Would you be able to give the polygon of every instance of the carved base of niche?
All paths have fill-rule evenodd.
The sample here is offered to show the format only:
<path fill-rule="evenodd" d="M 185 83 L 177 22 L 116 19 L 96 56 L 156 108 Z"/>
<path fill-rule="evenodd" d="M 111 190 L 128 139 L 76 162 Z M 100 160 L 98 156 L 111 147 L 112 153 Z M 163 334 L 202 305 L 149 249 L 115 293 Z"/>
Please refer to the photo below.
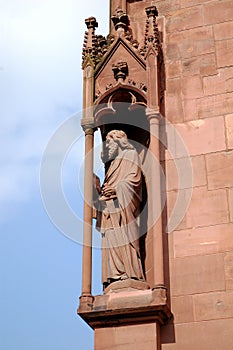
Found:
<path fill-rule="evenodd" d="M 108 327 L 156 322 L 162 325 L 166 323 L 172 316 L 172 315 L 167 303 L 166 290 L 164 289 L 160 289 L 150 290 L 152 289 L 140 290 L 135 288 L 130 290 L 122 290 L 119 292 L 110 292 L 107 294 L 95 296 L 92 303 L 86 303 L 80 299 L 80 305 L 78 311 L 78 313 L 88 325 L 94 329 Z"/>
<path fill-rule="evenodd" d="M 126 280 L 117 281 L 112 283 L 105 288 L 104 293 L 107 294 L 115 292 L 129 291 L 140 290 L 146 290 L 150 288 L 148 284 L 146 282 L 132 279 L 124 279 Z"/>

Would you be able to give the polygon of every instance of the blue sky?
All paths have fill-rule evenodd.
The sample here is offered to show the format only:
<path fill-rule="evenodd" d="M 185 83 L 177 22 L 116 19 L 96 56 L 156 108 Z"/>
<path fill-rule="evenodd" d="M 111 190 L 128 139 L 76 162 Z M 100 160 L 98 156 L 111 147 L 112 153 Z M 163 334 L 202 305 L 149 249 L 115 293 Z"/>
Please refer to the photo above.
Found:
<path fill-rule="evenodd" d="M 0 232 L 1 238 L 0 253 L 0 346 L 2 350 L 39 350 L 93 349 L 93 333 L 75 313 L 81 291 L 81 245 L 66 237 L 51 221 L 42 203 L 39 181 L 40 165 L 44 149 L 58 127 L 72 116 L 79 118 L 82 105 L 82 83 L 81 56 L 83 37 L 85 26 L 84 21 L 87 16 L 95 15 L 99 23 L 98 33 L 106 35 L 108 31 L 109 1 L 105 0 L 84 3 L 77 0 L 56 1 L 52 0 L 0 0 L 0 109 L 1 114 L 0 143 L 1 147 L 0 198 Z M 82 216 L 82 184 L 83 140 L 81 129 L 77 125 L 77 135 L 79 139 L 70 150 L 64 162 L 62 184 L 68 204 L 79 218 Z M 100 293 L 100 250 L 94 249 L 94 267 L 93 290 L 94 294 Z M 76 229 L 81 234 L 81 226 Z"/>

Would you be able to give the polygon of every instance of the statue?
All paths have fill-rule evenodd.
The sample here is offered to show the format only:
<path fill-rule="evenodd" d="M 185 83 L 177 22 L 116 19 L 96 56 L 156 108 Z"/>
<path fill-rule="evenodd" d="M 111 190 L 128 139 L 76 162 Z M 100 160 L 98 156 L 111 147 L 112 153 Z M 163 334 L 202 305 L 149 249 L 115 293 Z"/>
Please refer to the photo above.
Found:
<path fill-rule="evenodd" d="M 97 207 L 97 221 L 96 226 L 102 235 L 103 256 L 102 269 L 102 278 L 104 287 L 116 281 L 130 279 L 145 281 L 140 255 L 139 240 L 139 221 L 142 184 L 141 166 L 138 154 L 134 147 L 129 143 L 125 132 L 118 130 L 112 130 L 107 134 L 106 141 L 106 148 L 105 161 L 112 161 L 107 172 L 99 195 Z"/>

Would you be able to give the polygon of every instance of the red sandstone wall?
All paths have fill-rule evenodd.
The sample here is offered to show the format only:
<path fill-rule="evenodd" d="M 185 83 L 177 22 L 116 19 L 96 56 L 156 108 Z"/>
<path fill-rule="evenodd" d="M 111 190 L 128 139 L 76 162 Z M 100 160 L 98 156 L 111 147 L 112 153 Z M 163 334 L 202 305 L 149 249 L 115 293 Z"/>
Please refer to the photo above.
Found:
<path fill-rule="evenodd" d="M 164 0 L 155 2 L 160 15 L 165 16 L 166 30 L 165 40 L 166 92 L 166 117 L 173 123 L 184 140 L 192 160 L 194 175 L 194 185 L 192 199 L 186 215 L 175 231 L 169 234 L 169 245 L 171 308 L 174 315 L 174 330 L 172 323 L 162 328 L 162 350 L 219 350 L 233 350 L 233 4 L 232 0 Z M 168 212 L 170 212 L 176 200 L 178 184 L 176 168 L 173 161 L 167 157 L 166 167 L 167 175 L 167 184 Z"/>
<path fill-rule="evenodd" d="M 169 241 L 169 270 L 166 277 L 170 284 L 171 308 L 175 321 L 162 328 L 162 350 L 233 350 L 233 0 L 158 0 L 153 2 L 158 7 L 159 15 L 165 19 L 164 45 L 166 76 L 166 118 L 174 125 L 184 140 L 191 157 L 194 175 L 193 195 L 185 217 L 172 233 L 168 233 Z M 134 36 L 140 43 L 143 39 L 145 24 L 145 15 L 144 8 L 151 5 L 152 1 L 128 1 L 127 8 Z M 168 212 L 170 215 L 177 197 L 178 185 L 177 169 L 171 157 L 167 154 L 166 164 Z M 120 5 L 121 0 L 112 0 L 112 6 Z M 189 189 L 183 189 L 184 198 Z M 180 158 L 178 147 L 175 157 Z M 141 12 L 143 17 L 138 17 Z"/>

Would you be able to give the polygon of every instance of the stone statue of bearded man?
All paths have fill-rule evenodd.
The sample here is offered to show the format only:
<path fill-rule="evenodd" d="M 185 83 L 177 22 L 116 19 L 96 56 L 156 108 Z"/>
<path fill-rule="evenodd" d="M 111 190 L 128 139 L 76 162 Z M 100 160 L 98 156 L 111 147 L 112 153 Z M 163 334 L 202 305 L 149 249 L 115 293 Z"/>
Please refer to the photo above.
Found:
<path fill-rule="evenodd" d="M 138 154 L 134 147 L 129 143 L 125 132 L 118 130 L 112 130 L 107 134 L 106 141 L 106 157 L 105 161 L 111 161 L 111 163 L 105 177 L 98 201 L 97 228 L 102 234 L 103 251 L 102 274 L 103 285 L 105 287 L 114 282 L 129 279 L 134 280 L 145 281 L 141 262 L 139 244 L 139 221 L 142 184 L 141 166 Z"/>

